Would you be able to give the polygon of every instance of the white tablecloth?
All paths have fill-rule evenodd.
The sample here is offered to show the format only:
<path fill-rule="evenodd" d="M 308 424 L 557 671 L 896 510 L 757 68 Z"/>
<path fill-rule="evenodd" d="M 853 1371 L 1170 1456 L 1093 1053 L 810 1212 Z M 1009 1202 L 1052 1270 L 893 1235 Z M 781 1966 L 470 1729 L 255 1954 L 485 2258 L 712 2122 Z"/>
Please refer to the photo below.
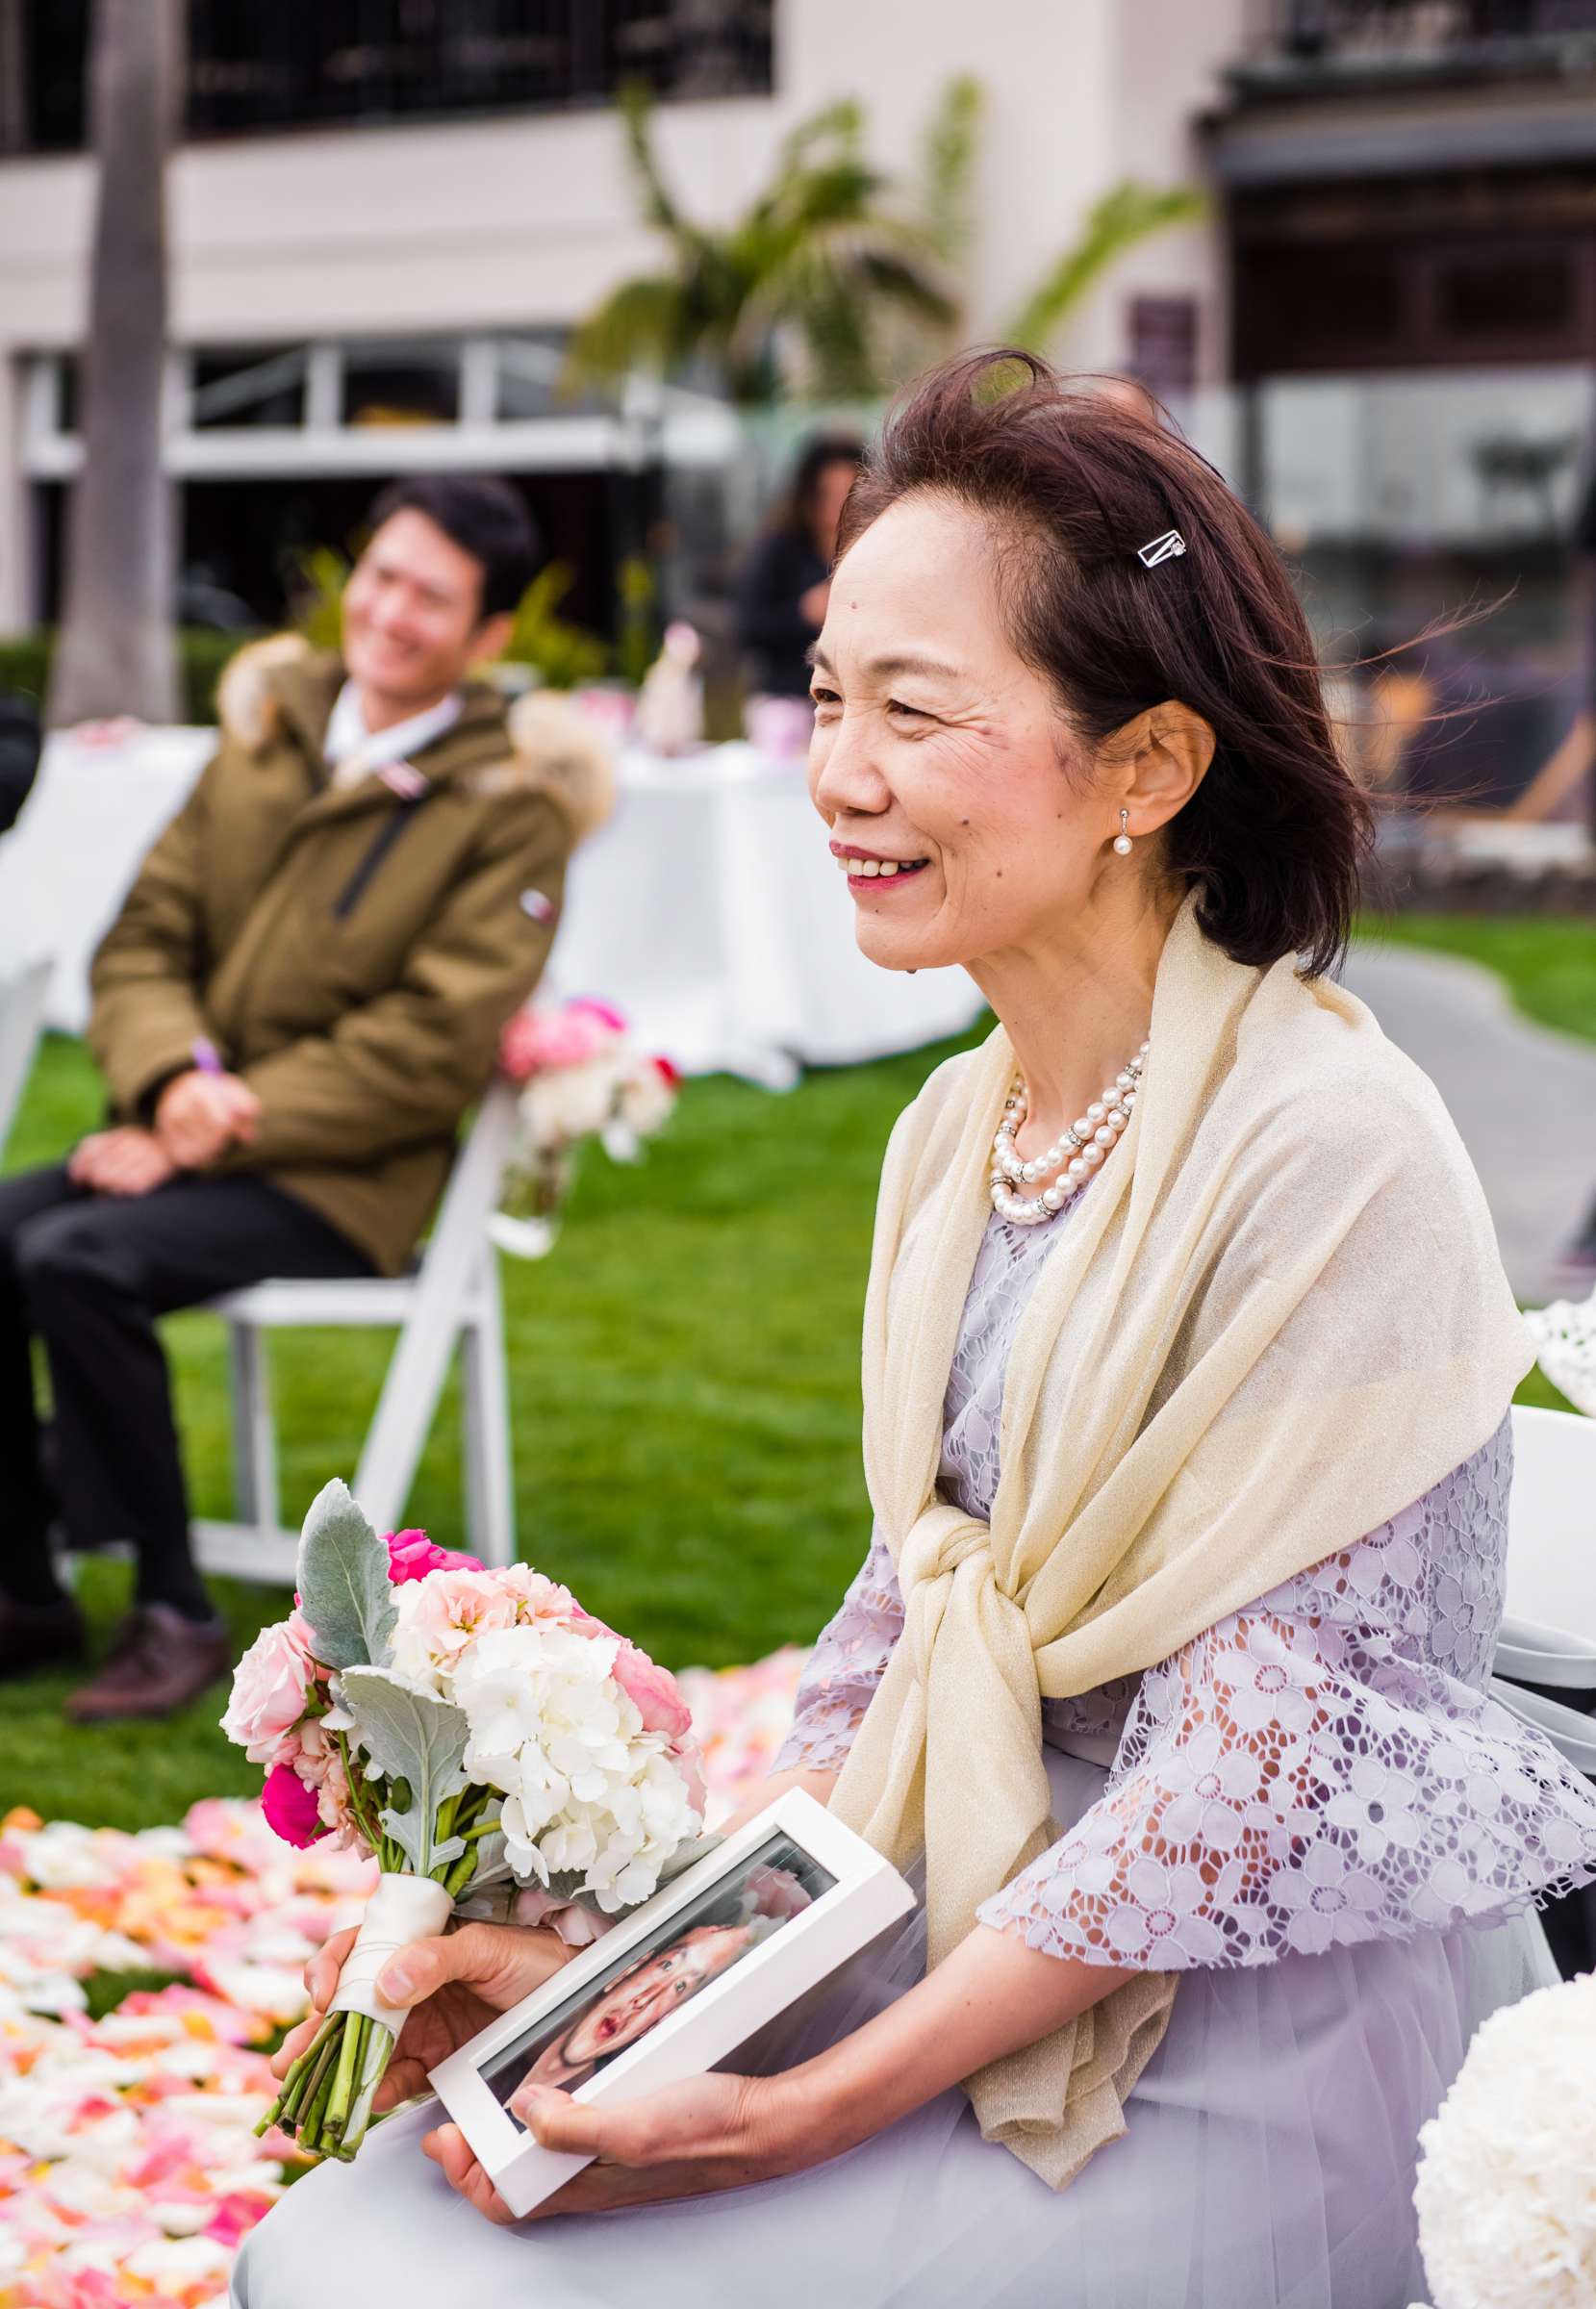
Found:
<path fill-rule="evenodd" d="M 599 993 L 624 1010 L 641 1041 L 691 1073 L 731 1070 L 774 1087 L 789 1087 L 803 1064 L 849 1064 L 914 1047 L 964 1028 L 980 1011 L 980 999 L 962 972 L 930 970 L 911 977 L 879 971 L 858 953 L 850 901 L 796 765 L 770 762 L 743 744 L 712 749 L 677 763 L 628 753 L 617 816 L 573 860 L 552 977 L 561 994 Z M 40 952 L 57 959 L 46 1016 L 54 1026 L 80 1031 L 86 1018 L 88 960 L 148 846 L 184 799 L 215 743 L 208 729 L 139 730 L 114 744 L 90 745 L 66 734 L 50 738 L 35 792 L 13 832 L 0 840 L 0 973 Z"/>

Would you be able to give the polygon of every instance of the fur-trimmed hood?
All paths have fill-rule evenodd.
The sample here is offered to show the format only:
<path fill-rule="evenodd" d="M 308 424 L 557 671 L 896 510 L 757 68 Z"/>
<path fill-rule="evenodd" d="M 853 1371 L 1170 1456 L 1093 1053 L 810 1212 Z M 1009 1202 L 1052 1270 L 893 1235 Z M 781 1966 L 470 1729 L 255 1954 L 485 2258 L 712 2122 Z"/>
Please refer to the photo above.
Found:
<path fill-rule="evenodd" d="M 614 808 L 618 775 L 613 752 L 595 724 L 566 694 L 532 689 L 511 701 L 492 682 L 473 680 L 465 685 L 465 709 L 458 723 L 437 742 L 440 774 L 481 795 L 529 790 L 546 792 L 568 817 L 578 844 L 605 822 Z M 286 732 L 294 732 L 307 744 L 318 747 L 345 672 L 335 653 L 316 651 L 302 636 L 289 631 L 248 644 L 229 662 L 217 685 L 217 719 L 224 736 L 251 753 L 263 754 Z"/>

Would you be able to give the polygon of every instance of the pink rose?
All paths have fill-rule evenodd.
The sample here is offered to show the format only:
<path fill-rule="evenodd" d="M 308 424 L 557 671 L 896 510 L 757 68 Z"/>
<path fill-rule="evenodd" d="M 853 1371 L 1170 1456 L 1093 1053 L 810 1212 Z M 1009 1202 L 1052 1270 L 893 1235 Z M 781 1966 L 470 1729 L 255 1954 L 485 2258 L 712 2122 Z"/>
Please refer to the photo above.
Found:
<path fill-rule="evenodd" d="M 317 1795 L 306 1787 L 290 1765 L 280 1763 L 268 1773 L 261 1795 L 262 1808 L 268 1825 L 288 1844 L 303 1849 L 315 1842 L 321 1832 Z"/>
<path fill-rule="evenodd" d="M 318 1786 L 314 1790 L 317 1816 L 330 1850 L 342 1851 L 362 1840 L 360 1828 L 351 1803 L 348 1778 L 341 1756 L 333 1754 Z"/>
<path fill-rule="evenodd" d="M 273 1764 L 282 1762 L 293 1730 L 307 1712 L 307 1687 L 314 1684 L 318 1669 L 306 1641 L 308 1631 L 297 1611 L 288 1620 L 265 1628 L 236 1666 L 230 1701 L 220 1725 L 229 1739 L 244 1748 L 252 1763 Z"/>
<path fill-rule="evenodd" d="M 572 1628 L 579 1633 L 607 1633 L 581 1609 L 569 1589 L 520 1561 L 488 1574 L 497 1587 L 515 1600 L 514 1619 L 521 1624 L 548 1621 Z"/>
<path fill-rule="evenodd" d="M 483 1632 L 516 1625 L 519 1598 L 502 1585 L 500 1576 L 486 1570 L 450 1570 L 435 1572 L 412 1586 L 399 1605 L 399 1620 L 393 1638 L 393 1663 L 401 1673 L 424 1679 L 453 1674 L 461 1656 Z"/>
<path fill-rule="evenodd" d="M 568 1013 L 592 1019 L 617 1035 L 626 1033 L 628 1023 L 623 1015 L 612 1005 L 597 998 L 582 997 L 574 999 L 566 1005 Z"/>
<path fill-rule="evenodd" d="M 662 1734 L 673 1743 L 684 1738 L 691 1729 L 691 1713 L 672 1675 L 626 1640 L 621 1638 L 611 1673 L 639 1709 L 645 1730 Z"/>
<path fill-rule="evenodd" d="M 436 1546 L 421 1529 L 408 1528 L 400 1532 L 384 1535 L 390 1560 L 389 1576 L 391 1583 L 400 1585 L 425 1578 L 434 1571 L 482 1571 L 485 1567 L 476 1558 Z"/>
<path fill-rule="evenodd" d="M 502 1030 L 498 1057 L 499 1070 L 514 1083 L 523 1083 L 535 1070 L 539 1028 L 535 1016 L 530 1010 L 523 1008 L 515 1013 Z"/>
<path fill-rule="evenodd" d="M 514 1900 L 510 1921 L 528 1929 L 548 1928 L 573 1952 L 593 1943 L 617 1920 L 598 1916 L 574 1903 L 565 1902 L 539 1886 L 519 1890 Z"/>
<path fill-rule="evenodd" d="M 625 1033 L 625 1020 L 610 1006 L 590 998 L 570 1002 L 558 1009 L 521 1010 L 512 1018 L 501 1036 L 499 1061 L 502 1071 L 515 1082 L 523 1083 L 538 1073 L 583 1065 L 596 1057 Z"/>

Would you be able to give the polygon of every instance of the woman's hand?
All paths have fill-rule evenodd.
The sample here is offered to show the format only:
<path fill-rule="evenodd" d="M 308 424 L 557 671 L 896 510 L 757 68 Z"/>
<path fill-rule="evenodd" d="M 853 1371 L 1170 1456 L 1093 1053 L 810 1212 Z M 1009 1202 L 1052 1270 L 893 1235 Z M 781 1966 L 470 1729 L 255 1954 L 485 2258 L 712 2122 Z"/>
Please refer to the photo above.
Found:
<path fill-rule="evenodd" d="M 606 2109 L 579 2102 L 556 2088 L 522 2086 L 515 2097 L 536 2140 L 549 2149 L 597 2158 L 527 2217 L 534 2220 L 563 2214 L 605 2212 L 742 2187 L 806 2169 L 854 2144 L 837 2125 L 818 2079 L 798 2084 L 793 2075 L 752 2079 L 715 2071 Z M 425 2137 L 422 2149 L 440 2166 L 453 2188 L 491 2221 L 509 2225 L 515 2220 L 457 2126 L 446 2123 Z"/>
<path fill-rule="evenodd" d="M 378 2113 L 425 2091 L 427 2071 L 480 2030 L 491 2019 L 537 1989 L 572 1955 L 551 1931 L 471 1921 L 453 1932 L 423 1941 L 391 1958 L 377 1980 L 378 1992 L 391 2003 L 411 2008 L 372 2107 Z M 353 1927 L 332 1937 L 304 1969 L 314 2010 L 291 2034 L 272 2059 L 272 2072 L 281 2079 L 319 2028 L 336 1991 L 341 1968 L 357 1936 Z"/>
<path fill-rule="evenodd" d="M 1130 1972 L 1029 1949 L 1022 1939 L 977 1924 L 942 1964 L 851 2034 L 807 2062 L 775 2077 L 755 2079 L 714 2073 L 609 2108 L 596 2108 L 544 2087 L 529 2095 L 529 2128 L 544 2146 L 601 2158 L 572 2178 L 530 2217 L 604 2211 L 747 2185 L 808 2169 L 865 2142 L 994 2060 L 1050 2034 L 1132 1977 Z M 495 2222 L 513 2220 L 456 2126 L 444 2124 L 422 2142 L 457 2192 Z"/>

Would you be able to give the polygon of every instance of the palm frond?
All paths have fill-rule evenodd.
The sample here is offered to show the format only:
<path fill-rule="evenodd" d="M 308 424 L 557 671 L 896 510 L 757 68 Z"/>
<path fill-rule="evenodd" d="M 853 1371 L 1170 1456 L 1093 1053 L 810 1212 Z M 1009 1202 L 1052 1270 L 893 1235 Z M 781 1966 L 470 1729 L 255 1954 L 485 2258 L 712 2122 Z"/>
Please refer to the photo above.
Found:
<path fill-rule="evenodd" d="M 971 196 L 979 145 L 979 129 L 986 94 L 980 82 L 969 74 L 949 81 L 929 120 L 924 140 L 921 165 L 921 204 L 927 235 L 938 254 L 950 264 L 965 254 L 973 236 Z"/>
<path fill-rule="evenodd" d="M 646 84 L 629 80 L 620 89 L 619 105 L 630 167 L 641 195 L 644 220 L 658 230 L 676 238 L 684 231 L 684 221 L 661 171 L 652 142 L 652 96 Z"/>
<path fill-rule="evenodd" d="M 675 276 L 637 276 L 617 286 L 576 327 L 568 343 L 559 390 L 569 394 L 593 384 L 613 382 L 634 368 L 663 369 L 670 366 L 683 335 L 682 284 Z"/>
<path fill-rule="evenodd" d="M 1090 210 L 1080 236 L 1063 254 L 1002 332 L 1003 342 L 1042 352 L 1092 283 L 1107 266 L 1131 245 L 1153 233 L 1204 213 L 1204 195 L 1189 187 L 1153 188 L 1127 179 L 1110 190 Z"/>

